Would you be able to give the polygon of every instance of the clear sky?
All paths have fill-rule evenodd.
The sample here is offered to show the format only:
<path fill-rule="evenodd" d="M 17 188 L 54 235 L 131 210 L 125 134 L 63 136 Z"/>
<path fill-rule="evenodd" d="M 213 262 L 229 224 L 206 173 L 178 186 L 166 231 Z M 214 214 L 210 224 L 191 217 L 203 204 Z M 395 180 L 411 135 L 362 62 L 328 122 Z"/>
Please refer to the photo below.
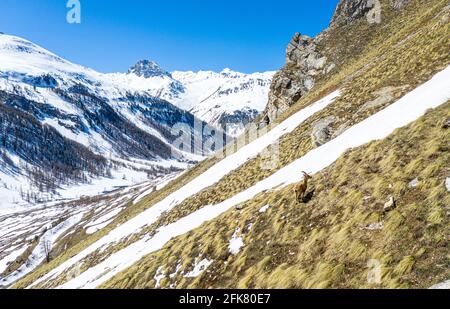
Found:
<path fill-rule="evenodd" d="M 221 70 L 228 67 L 234 70 L 248 73 L 257 71 L 276 70 L 283 66 L 286 46 L 292 36 L 296 31 L 313 36 L 328 26 L 338 0 L 126 0 L 81 0 L 81 24 L 70 24 L 66 22 L 67 8 L 67 0 L 0 0 L 0 32 L 20 36 L 32 41 L 73 62 L 90 67 L 102 72 L 114 72 L 125 71 L 133 64 L 141 59 L 154 60 L 167 70 Z"/>

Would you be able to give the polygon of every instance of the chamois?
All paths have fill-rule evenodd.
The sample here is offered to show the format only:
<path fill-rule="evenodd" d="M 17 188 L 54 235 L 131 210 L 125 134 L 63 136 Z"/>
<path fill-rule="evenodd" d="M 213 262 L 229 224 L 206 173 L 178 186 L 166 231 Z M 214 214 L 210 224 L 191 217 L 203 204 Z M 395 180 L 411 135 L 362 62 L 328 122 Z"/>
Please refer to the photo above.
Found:
<path fill-rule="evenodd" d="M 313 178 L 305 172 L 302 172 L 304 176 L 303 181 L 295 185 L 294 190 L 296 198 L 297 203 L 298 202 L 301 196 L 302 200 L 303 200 L 308 187 L 308 179 L 309 179 Z"/>

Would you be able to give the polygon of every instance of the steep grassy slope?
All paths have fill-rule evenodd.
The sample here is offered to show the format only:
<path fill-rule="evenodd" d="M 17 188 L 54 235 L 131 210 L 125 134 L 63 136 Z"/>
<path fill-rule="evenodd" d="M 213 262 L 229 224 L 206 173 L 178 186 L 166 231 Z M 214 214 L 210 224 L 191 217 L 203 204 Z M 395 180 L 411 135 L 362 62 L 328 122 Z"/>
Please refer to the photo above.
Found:
<path fill-rule="evenodd" d="M 362 173 L 359 179 L 352 176 L 357 170 L 354 163 L 344 158 L 329 169 L 330 176 L 318 175 L 316 180 L 316 192 L 311 205 L 294 206 L 290 188 L 272 194 L 261 196 L 250 202 L 243 212 L 231 212 L 193 232 L 178 238 L 159 252 L 146 258 L 139 264 L 142 268 L 132 268 L 107 285 L 117 287 L 154 287 L 152 280 L 158 266 L 164 266 L 166 271 L 171 271 L 181 255 L 183 269 L 189 268 L 196 256 L 207 254 L 216 260 L 228 260 L 228 241 L 238 224 L 243 232 L 251 221 L 256 225 L 245 237 L 245 242 L 252 250 L 241 253 L 236 261 L 231 259 L 232 266 L 213 264 L 210 269 L 211 277 L 207 273 L 196 281 L 179 278 L 177 286 L 236 286 L 233 276 L 237 271 L 242 280 L 238 286 L 264 286 L 263 282 L 271 287 L 298 286 L 313 287 L 326 286 L 320 276 L 312 281 L 312 273 L 334 273 L 347 274 L 356 271 L 354 284 L 348 281 L 347 286 L 359 286 L 365 269 L 361 248 L 380 249 L 373 244 L 357 239 L 353 242 L 353 224 L 366 224 L 366 214 L 355 210 L 367 192 L 371 194 L 371 205 L 386 203 L 389 195 L 378 182 L 384 181 L 389 186 L 391 179 L 388 172 L 376 171 L 367 180 Z M 110 254 L 132 243 L 144 235 L 152 235 L 158 227 L 171 223 L 204 206 L 219 203 L 248 188 L 305 154 L 315 147 L 311 139 L 311 133 L 314 122 L 329 116 L 336 118 L 331 128 L 331 134 L 336 137 L 345 129 L 379 111 L 450 64 L 449 18 L 450 12 L 447 1 L 441 0 L 427 1 L 415 0 L 403 11 L 387 14 L 380 25 L 370 28 L 378 34 L 359 42 L 361 54 L 357 53 L 343 64 L 338 73 L 321 82 L 306 96 L 281 117 L 280 121 L 336 89 L 342 89 L 342 95 L 332 105 L 310 118 L 301 126 L 280 140 L 279 164 L 271 169 L 260 169 L 265 157 L 258 156 L 226 176 L 216 184 L 181 202 L 177 207 L 161 216 L 159 220 L 139 233 L 100 252 L 95 252 L 84 259 L 81 270 L 97 265 Z M 17 283 L 16 287 L 25 287 L 108 233 L 114 227 L 132 218 L 192 180 L 219 160 L 213 157 L 192 169 L 160 191 L 155 192 L 135 205 L 131 204 L 108 228 L 86 238 L 50 263 L 43 266 L 34 273 Z M 346 36 L 358 45 L 358 32 L 361 36 L 366 26 L 362 22 L 348 27 L 340 34 L 345 43 Z M 315 244 L 325 242 L 330 247 L 328 264 L 318 265 L 325 248 Z M 68 281 L 65 273 L 55 280 L 44 283 L 41 287 L 53 287 Z M 272 208 L 257 221 L 252 221 L 255 213 L 268 202 Z M 381 158 L 387 171 L 395 166 L 395 155 Z M 383 231 L 397 229 L 387 223 L 389 219 L 400 220 L 396 210 L 389 215 Z M 446 152 L 434 147 L 436 158 L 445 162 Z M 299 260 L 305 267 L 296 266 L 300 272 L 292 272 L 294 279 L 287 275 Z M 363 157 L 374 152 L 363 148 L 354 152 Z M 400 286 L 404 283 L 393 284 L 402 276 L 392 275 L 389 286 Z M 419 159 L 429 162 L 424 153 L 412 147 Z M 413 255 L 413 243 L 405 243 L 407 255 Z M 424 191 L 423 196 L 437 202 L 431 191 Z M 284 229 L 286 218 L 295 223 Z M 330 286 L 342 284 L 343 280 L 335 279 Z M 383 254 L 395 254 L 389 248 L 384 248 Z M 319 271 L 313 272 L 309 267 L 317 265 Z M 338 255 L 339 250 L 348 250 L 353 247 L 351 251 Z M 440 188 L 442 180 L 440 184 L 434 183 L 431 189 Z M 365 191 L 353 190 L 364 184 Z M 361 159 L 359 166 L 363 169 L 366 162 Z M 432 129 L 424 125 L 422 133 Z M 414 175 L 396 175 L 405 179 Z M 410 258 L 401 263 L 409 266 Z M 446 109 L 440 108 L 441 114 L 448 110 L 448 103 Z M 420 286 L 416 283 L 405 281 L 413 286 Z M 327 209 L 333 216 L 323 214 Z M 337 165 L 344 171 L 338 174 Z M 390 148 L 389 141 L 382 141 Z M 379 219 L 373 215 L 372 222 Z M 298 239 L 303 239 L 301 248 Z M 273 246 L 265 243 L 270 240 Z M 167 257 L 167 262 L 160 262 Z"/>
<path fill-rule="evenodd" d="M 181 270 L 173 277 L 166 276 L 160 283 L 161 287 L 194 288 L 302 288 L 375 287 L 402 288 L 407 287 L 424 288 L 450 277 L 448 237 L 450 195 L 444 184 L 450 172 L 450 130 L 442 125 L 450 118 L 450 101 L 407 127 L 398 130 L 386 139 L 349 151 L 333 165 L 314 177 L 311 191 L 315 193 L 307 204 L 300 204 L 295 201 L 291 186 L 279 191 L 261 194 L 245 204 L 243 210 L 232 210 L 188 234 L 172 240 L 160 251 L 147 257 L 103 286 L 107 288 L 154 288 L 156 283 L 154 277 L 159 267 L 164 274 L 175 274 L 177 267 L 187 273 L 196 262 L 205 258 L 214 261 L 202 275 L 194 279 L 183 277 Z M 382 279 L 379 284 L 369 284 L 367 280 L 368 264 L 370 258 L 381 262 Z M 236 255 L 231 254 L 228 247 L 233 234 L 237 229 L 246 246 Z M 397 207 L 389 212 L 383 212 L 383 206 L 391 194 L 396 199 Z M 266 205 L 271 206 L 264 214 L 259 210 Z M 410 182 L 416 179 L 418 183 L 414 185 Z"/>

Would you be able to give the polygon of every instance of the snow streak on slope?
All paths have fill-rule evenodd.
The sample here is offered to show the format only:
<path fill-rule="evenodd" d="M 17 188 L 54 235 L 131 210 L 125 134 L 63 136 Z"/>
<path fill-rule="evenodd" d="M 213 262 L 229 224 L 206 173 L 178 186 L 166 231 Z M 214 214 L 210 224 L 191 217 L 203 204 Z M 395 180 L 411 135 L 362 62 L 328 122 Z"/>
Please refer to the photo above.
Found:
<path fill-rule="evenodd" d="M 17 270 L 10 275 L 5 278 L 3 278 L 1 284 L 4 285 L 8 285 L 14 282 L 23 277 L 35 269 L 39 265 L 47 258 L 47 254 L 51 251 L 57 239 L 67 231 L 78 223 L 79 223 L 85 213 L 81 212 L 69 218 L 58 225 L 54 227 L 50 226 L 49 225 L 48 229 L 41 238 L 39 242 L 25 263 Z"/>
<path fill-rule="evenodd" d="M 143 228 L 152 224 L 165 212 L 173 208 L 184 200 L 206 188 L 213 185 L 226 175 L 257 155 L 284 135 L 290 133 L 304 121 L 316 113 L 330 105 L 339 94 L 339 91 L 336 91 L 317 102 L 309 106 L 295 114 L 277 126 L 271 131 L 245 146 L 238 151 L 219 162 L 204 173 L 147 210 L 117 228 L 101 239 L 84 250 L 76 256 L 70 259 L 36 282 L 36 284 L 57 275 L 97 250 L 105 247 L 139 231 Z"/>
<path fill-rule="evenodd" d="M 171 239 L 198 227 L 204 222 L 215 218 L 232 207 L 253 197 L 260 192 L 287 185 L 301 180 L 300 170 L 306 170 L 311 173 L 316 173 L 332 164 L 348 149 L 360 146 L 372 141 L 385 138 L 396 129 L 405 126 L 419 118 L 430 108 L 435 108 L 450 100 L 450 89 L 448 85 L 450 78 L 450 66 L 443 71 L 437 74 L 430 80 L 385 109 L 352 127 L 335 139 L 315 149 L 254 186 L 219 204 L 205 207 L 189 215 L 170 225 L 160 228 L 153 237 L 148 236 L 116 253 L 101 263 L 89 269 L 78 277 L 60 287 L 65 288 L 95 288 L 121 271 L 132 265 L 144 256 L 161 248 Z"/>
<path fill-rule="evenodd" d="M 78 200 L 61 203 L 54 202 L 34 207 L 25 207 L 21 209 L 16 209 L 14 213 L 0 213 L 0 286 L 8 286 L 40 265 L 45 255 L 45 245 L 49 244 L 54 247 L 70 238 L 73 233 L 85 230 L 86 234 L 94 233 L 110 224 L 128 206 L 130 201 L 138 197 L 151 188 L 161 188 L 165 186 L 168 180 L 178 176 L 174 174 L 163 178 L 104 194 L 93 199 Z M 24 264 L 17 270 L 6 275 L 1 275 L 11 264 L 29 248 L 33 248 L 37 240 L 38 244 L 36 248 Z"/>

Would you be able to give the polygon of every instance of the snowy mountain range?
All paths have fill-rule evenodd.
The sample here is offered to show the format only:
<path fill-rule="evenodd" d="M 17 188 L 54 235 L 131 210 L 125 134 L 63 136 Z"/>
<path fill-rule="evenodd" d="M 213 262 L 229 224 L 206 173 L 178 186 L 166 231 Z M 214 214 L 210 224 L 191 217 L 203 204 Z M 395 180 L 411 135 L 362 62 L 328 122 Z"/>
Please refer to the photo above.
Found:
<path fill-rule="evenodd" d="M 230 135 L 236 135 L 263 110 L 272 73 L 247 75 L 226 70 L 220 73 L 208 72 L 180 72 L 168 73 L 155 63 L 147 60 L 140 61 L 126 73 L 104 74 L 70 62 L 27 40 L 14 36 L 1 34 L 0 39 L 0 89 L 1 155 L 0 164 L 2 206 L 21 201 L 47 201 L 55 196 L 74 197 L 81 196 L 86 192 L 75 190 L 77 195 L 62 193 L 83 183 L 90 185 L 93 194 L 99 193 L 106 188 L 128 185 L 186 169 L 191 164 L 197 162 L 214 151 L 197 145 L 182 150 L 172 145 L 181 133 L 171 131 L 176 124 L 184 125 L 182 129 L 192 137 L 204 141 L 211 137 L 210 132 L 218 133 L 226 141 L 230 139 L 221 129 L 228 121 L 233 125 L 229 129 Z"/>
<path fill-rule="evenodd" d="M 274 72 L 246 74 L 226 69 L 219 73 L 211 71 L 187 72 L 176 71 L 171 73 L 164 70 L 153 61 L 141 60 L 129 70 L 126 75 L 120 73 L 108 75 L 115 81 L 132 86 L 139 90 L 144 91 L 155 97 L 166 100 L 180 108 L 189 112 L 209 124 L 222 129 L 232 136 L 239 136 L 244 130 L 246 125 L 252 122 L 266 108 L 270 86 Z"/>
<path fill-rule="evenodd" d="M 172 72 L 173 77 L 184 85 L 186 90 L 173 100 L 174 104 L 181 108 L 189 111 L 202 120 L 214 126 L 221 128 L 231 135 L 236 136 L 240 135 L 244 130 L 245 125 L 251 123 L 265 108 L 267 104 L 269 90 L 274 72 L 247 74 L 236 72 L 226 69 L 219 73 L 209 71 L 191 72 Z"/>

